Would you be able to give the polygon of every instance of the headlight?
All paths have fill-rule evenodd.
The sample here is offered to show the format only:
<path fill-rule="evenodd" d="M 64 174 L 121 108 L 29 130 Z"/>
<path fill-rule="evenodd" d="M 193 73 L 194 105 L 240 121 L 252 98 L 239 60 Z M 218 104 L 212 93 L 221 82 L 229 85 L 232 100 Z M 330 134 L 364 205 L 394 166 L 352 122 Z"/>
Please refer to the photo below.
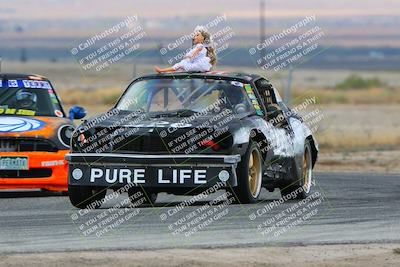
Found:
<path fill-rule="evenodd" d="M 67 147 L 70 147 L 70 142 L 72 135 L 74 131 L 74 127 L 70 125 L 64 125 L 60 127 L 58 131 L 58 137 L 61 144 Z"/>

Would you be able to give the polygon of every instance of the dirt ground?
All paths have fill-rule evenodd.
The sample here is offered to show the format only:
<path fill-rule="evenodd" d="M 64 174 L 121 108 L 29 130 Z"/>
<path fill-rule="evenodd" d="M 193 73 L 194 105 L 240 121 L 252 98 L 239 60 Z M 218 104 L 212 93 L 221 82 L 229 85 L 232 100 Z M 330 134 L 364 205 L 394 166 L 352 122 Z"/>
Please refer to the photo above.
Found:
<path fill-rule="evenodd" d="M 400 173 L 400 166 L 399 162 L 400 156 L 400 151 L 396 150 L 397 151 L 369 151 L 347 152 L 322 152 L 319 157 L 318 164 L 316 164 L 316 171 L 343 172 L 354 172 L 377 173 Z"/>
<path fill-rule="evenodd" d="M 400 266 L 400 244 L 369 244 L 367 245 L 331 245 L 309 246 L 279 247 L 222 248 L 196 249 L 172 249 L 148 251 L 77 252 L 47 253 L 17 254 L 0 255 L 0 266 L 26 266 L 28 261 L 30 266 L 108 266 L 112 265 L 121 267 L 126 266 L 225 266 L 233 267 L 238 266 L 296 266 L 300 267 L 327 266 L 345 266 L 349 267 L 356 266 L 372 267 L 381 266 Z"/>
<path fill-rule="evenodd" d="M 319 109 L 323 117 L 317 124 L 316 138 L 320 146 L 319 160 L 315 167 L 317 171 L 341 172 L 346 171 L 352 172 L 383 173 L 400 173 L 400 125 L 397 117 L 400 111 L 399 105 L 328 105 L 312 107 L 305 112 L 309 112 L 315 109 Z"/>

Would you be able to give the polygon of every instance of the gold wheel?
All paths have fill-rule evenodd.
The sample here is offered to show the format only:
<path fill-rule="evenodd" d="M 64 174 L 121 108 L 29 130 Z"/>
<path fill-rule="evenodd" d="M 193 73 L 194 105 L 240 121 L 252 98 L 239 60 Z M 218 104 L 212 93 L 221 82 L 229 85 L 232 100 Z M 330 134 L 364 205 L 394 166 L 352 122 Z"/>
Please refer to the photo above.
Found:
<path fill-rule="evenodd" d="M 303 157 L 303 170 L 302 174 L 303 178 L 303 187 L 305 192 L 307 193 L 309 192 L 311 187 L 312 171 L 311 156 L 311 152 L 308 146 L 306 146 L 305 149 Z"/>
<path fill-rule="evenodd" d="M 262 177 L 261 172 L 261 161 L 259 152 L 255 149 L 254 149 L 250 155 L 248 165 L 249 174 L 248 172 L 249 187 L 251 195 L 255 198 L 257 198 L 260 192 L 261 188 L 261 181 Z"/>

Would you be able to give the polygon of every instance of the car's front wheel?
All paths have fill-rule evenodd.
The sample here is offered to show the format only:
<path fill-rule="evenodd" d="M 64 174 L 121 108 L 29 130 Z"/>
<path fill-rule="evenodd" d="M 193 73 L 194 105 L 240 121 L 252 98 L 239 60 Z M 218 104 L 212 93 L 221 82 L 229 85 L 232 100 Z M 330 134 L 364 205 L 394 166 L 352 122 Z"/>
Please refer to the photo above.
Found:
<path fill-rule="evenodd" d="M 76 207 L 81 209 L 88 208 L 99 208 L 103 202 L 106 195 L 106 191 L 108 191 L 104 188 L 95 188 L 87 186 L 83 186 L 69 185 L 68 188 L 68 193 L 71 204 Z"/>
<path fill-rule="evenodd" d="M 238 201 L 241 203 L 254 203 L 258 198 L 260 194 L 262 181 L 262 157 L 260 152 L 256 143 L 251 142 L 248 147 L 247 151 L 242 157 L 241 161 L 238 165 L 237 170 L 238 182 L 238 186 L 234 188 L 234 192 Z"/>

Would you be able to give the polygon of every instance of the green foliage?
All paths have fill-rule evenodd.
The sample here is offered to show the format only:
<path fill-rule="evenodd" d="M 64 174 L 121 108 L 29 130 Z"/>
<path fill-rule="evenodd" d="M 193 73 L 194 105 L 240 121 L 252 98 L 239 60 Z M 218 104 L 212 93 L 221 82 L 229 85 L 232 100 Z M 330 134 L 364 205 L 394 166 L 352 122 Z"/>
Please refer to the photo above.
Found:
<path fill-rule="evenodd" d="M 338 89 L 365 89 L 377 87 L 384 87 L 385 83 L 381 81 L 381 80 L 377 78 L 365 79 L 360 76 L 356 74 L 352 74 L 343 81 L 335 86 Z"/>

